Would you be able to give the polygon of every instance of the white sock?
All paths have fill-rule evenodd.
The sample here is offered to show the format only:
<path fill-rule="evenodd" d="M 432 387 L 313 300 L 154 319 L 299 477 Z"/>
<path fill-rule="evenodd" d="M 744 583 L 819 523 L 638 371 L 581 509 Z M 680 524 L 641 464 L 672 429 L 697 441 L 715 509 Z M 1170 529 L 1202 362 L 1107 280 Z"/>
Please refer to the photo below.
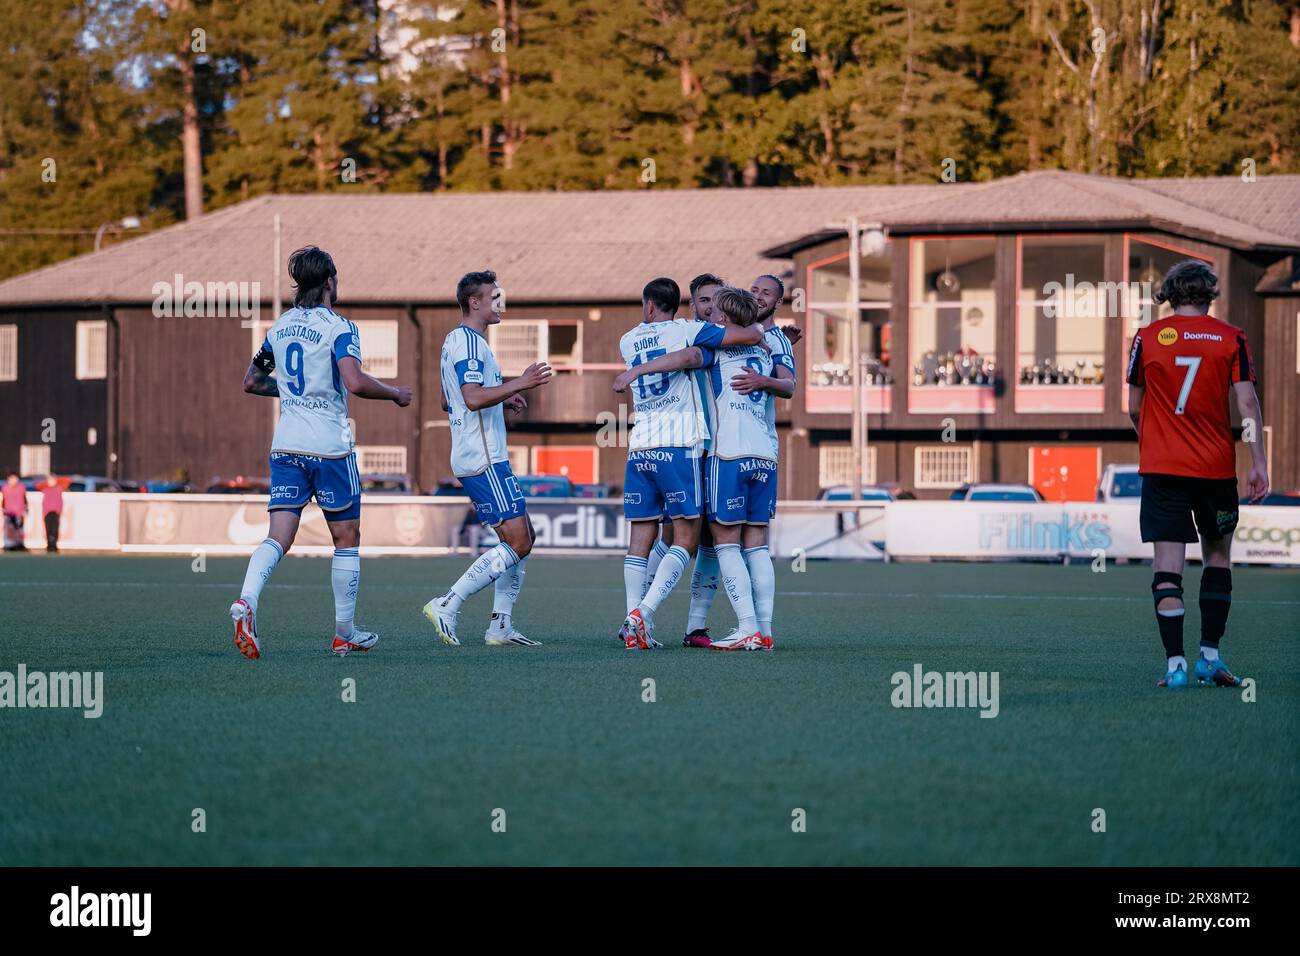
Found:
<path fill-rule="evenodd" d="M 752 586 L 754 604 L 758 627 L 763 636 L 771 638 L 776 583 L 773 563 L 767 545 L 744 550 L 744 555 Z"/>
<path fill-rule="evenodd" d="M 740 634 L 747 636 L 755 633 L 758 629 L 749 572 L 739 544 L 717 544 L 715 548 L 717 561 L 720 569 L 722 583 L 737 615 Z"/>
<path fill-rule="evenodd" d="M 494 618 L 500 617 L 504 619 L 504 626 L 508 629 L 513 609 L 523 584 L 528 557 L 524 557 L 514 566 L 503 573 L 496 579 L 493 609 Z"/>
<path fill-rule="evenodd" d="M 267 537 L 254 551 L 249 562 L 241 592 L 241 597 L 256 612 L 261 592 L 274 569 L 283 556 L 283 550 L 276 540 Z"/>
<path fill-rule="evenodd" d="M 690 554 L 682 547 L 672 546 L 664 557 L 644 599 L 640 602 L 639 606 L 643 613 L 652 615 L 676 585 L 690 560 Z"/>
<path fill-rule="evenodd" d="M 626 613 L 631 613 L 645 596 L 651 578 L 648 573 L 648 564 L 647 559 L 628 554 L 624 559 L 623 569 L 624 573 Z"/>
<path fill-rule="evenodd" d="M 688 616 L 687 629 L 688 633 L 705 628 L 710 608 L 718 590 L 719 578 L 719 559 L 715 548 L 701 546 L 697 552 L 691 583 L 691 601 Z"/>
<path fill-rule="evenodd" d="M 631 606 L 629 610 L 644 597 L 659 568 L 660 563 L 669 550 L 669 546 L 660 537 L 646 560 L 646 573 L 641 591 L 636 600 Z"/>
<path fill-rule="evenodd" d="M 1210 647 L 1205 645 L 1201 645 L 1200 650 L 1201 655 L 1208 661 L 1214 661 L 1219 659 L 1219 651 L 1217 647 Z"/>
<path fill-rule="evenodd" d="M 519 558 L 510 546 L 502 542 L 478 557 L 451 588 L 447 595 L 449 608 L 454 613 L 458 612 L 466 599 L 484 588 L 519 563 Z"/>
<path fill-rule="evenodd" d="M 1178 656 L 1168 658 L 1168 671 L 1172 672 L 1181 667 L 1184 670 L 1186 670 L 1187 662 L 1185 656 L 1180 655 Z"/>
<path fill-rule="evenodd" d="M 359 581 L 360 561 L 358 548 L 335 548 L 331 569 L 331 578 L 335 602 L 336 632 L 337 636 L 345 638 L 352 636 Z"/>

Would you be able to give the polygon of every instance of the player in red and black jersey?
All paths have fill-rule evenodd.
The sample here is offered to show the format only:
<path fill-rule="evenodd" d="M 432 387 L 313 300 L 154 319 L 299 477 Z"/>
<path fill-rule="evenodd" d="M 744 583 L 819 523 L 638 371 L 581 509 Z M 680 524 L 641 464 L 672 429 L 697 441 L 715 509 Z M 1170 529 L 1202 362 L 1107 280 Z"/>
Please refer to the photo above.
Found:
<path fill-rule="evenodd" d="M 1231 540 L 1239 519 L 1234 440 L 1228 403 L 1231 392 L 1239 409 L 1252 458 L 1247 484 L 1251 502 L 1267 494 L 1269 481 L 1262 443 L 1263 420 L 1255 387 L 1255 374 L 1243 331 L 1208 314 L 1209 306 L 1219 294 L 1215 272 L 1200 260 L 1186 260 L 1169 269 L 1154 299 L 1174 307 L 1174 314 L 1139 331 L 1133 341 L 1128 362 L 1129 408 L 1139 439 L 1140 471 L 1143 476 L 1140 519 L 1142 540 L 1154 542 L 1153 591 L 1160 634 L 1169 663 L 1161 687 L 1183 687 L 1190 683 L 1183 648 L 1184 608 L 1182 582 L 1186 544 L 1201 540 L 1203 567 L 1199 595 L 1202 635 L 1194 676 L 1201 683 L 1236 687 L 1240 682 L 1218 655 L 1231 603 Z"/>

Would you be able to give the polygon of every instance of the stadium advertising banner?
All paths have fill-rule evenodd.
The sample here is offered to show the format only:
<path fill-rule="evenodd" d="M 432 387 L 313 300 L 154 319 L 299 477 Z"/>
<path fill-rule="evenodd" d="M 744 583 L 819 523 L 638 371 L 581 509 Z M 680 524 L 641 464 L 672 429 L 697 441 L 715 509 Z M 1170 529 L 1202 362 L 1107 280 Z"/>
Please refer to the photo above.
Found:
<path fill-rule="evenodd" d="M 174 552 L 202 549 L 215 553 L 247 553 L 265 538 L 270 528 L 265 496 L 143 495 L 121 497 L 121 546 L 124 551 Z M 363 541 L 368 551 L 446 552 L 453 548 L 469 512 L 468 503 L 459 499 L 438 502 L 406 497 L 377 496 L 364 498 Z M 332 551 L 332 543 L 323 512 L 311 504 L 304 510 L 294 549 L 305 552 Z"/>
<path fill-rule="evenodd" d="M 121 496 L 113 494 L 65 493 L 58 537 L 58 547 L 62 550 L 114 550 L 118 548 L 119 504 Z M 42 494 L 30 491 L 27 495 L 27 513 L 25 519 L 25 544 L 30 549 L 42 549 L 46 547 L 45 527 L 43 517 Z"/>
<path fill-rule="evenodd" d="M 266 537 L 269 525 L 265 496 L 175 495 L 83 496 L 91 499 L 121 501 L 120 546 L 127 552 L 188 552 L 200 549 L 213 553 L 246 554 Z M 363 547 L 368 554 L 447 554 L 459 548 L 492 546 L 496 539 L 491 531 L 478 525 L 467 499 L 442 497 L 364 496 L 363 501 Z M 884 511 L 882 507 L 864 507 L 860 518 L 838 506 L 815 503 L 785 503 L 773 526 L 771 540 L 774 557 L 789 557 L 801 553 L 810 558 L 850 558 L 883 559 Z M 539 499 L 530 501 L 527 509 L 537 534 L 537 549 L 571 552 L 626 552 L 629 531 L 620 499 Z M 323 513 L 311 504 L 305 510 L 294 550 L 302 554 L 329 553 L 332 547 Z M 117 547 L 116 537 L 102 545 L 106 548 Z"/>
<path fill-rule="evenodd" d="M 1093 558 L 1099 549 L 1109 559 L 1151 559 L 1152 547 L 1140 541 L 1137 503 L 1051 503 L 904 501 L 845 510 L 843 502 L 782 502 L 769 536 L 773 557 L 880 560 L 884 558 L 1029 559 Z M 214 554 L 247 554 L 267 535 L 269 523 L 265 496 L 71 494 L 66 494 L 59 547 L 71 550 L 118 550 L 137 553 L 187 553 L 201 549 Z M 467 499 L 441 497 L 365 496 L 363 544 L 369 554 L 447 554 L 459 549 L 491 546 L 495 537 L 476 523 Z M 629 532 L 618 499 L 554 499 L 529 502 L 539 549 L 561 552 L 624 552 Z M 1300 566 L 1300 508 L 1244 506 L 1234 540 L 1234 562 Z M 312 504 L 304 512 L 295 551 L 305 554 L 329 554 L 333 549 L 323 514 Z M 27 545 L 34 548 L 45 546 L 39 495 L 29 495 Z M 1191 545 L 1188 556 L 1199 560 L 1199 547 Z"/>
<path fill-rule="evenodd" d="M 1106 558 L 1151 559 L 1153 546 L 1140 540 L 1138 503 L 1075 502 L 1055 503 L 915 501 L 890 503 L 887 507 L 885 545 L 890 557 L 979 559 L 1010 558 L 1095 558 L 1101 551 Z M 1233 559 L 1236 563 L 1300 564 L 1300 508 L 1245 506 L 1234 539 Z M 1199 546 L 1191 546 L 1188 556 L 1199 559 Z"/>

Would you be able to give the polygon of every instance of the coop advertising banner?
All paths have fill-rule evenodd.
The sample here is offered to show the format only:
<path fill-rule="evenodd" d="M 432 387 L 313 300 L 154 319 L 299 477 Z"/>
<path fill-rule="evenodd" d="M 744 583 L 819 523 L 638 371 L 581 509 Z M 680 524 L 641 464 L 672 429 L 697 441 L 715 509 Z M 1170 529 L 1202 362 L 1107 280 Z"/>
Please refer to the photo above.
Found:
<path fill-rule="evenodd" d="M 1138 521 L 1140 504 L 1079 502 L 1049 503 L 916 501 L 890 503 L 886 508 L 885 549 L 891 557 L 971 558 L 1093 558 L 1101 551 L 1106 558 L 1151 559 L 1153 546 L 1141 541 Z M 1233 558 L 1238 563 L 1300 564 L 1300 508 L 1244 506 L 1234 539 Z M 1193 545 L 1188 554 L 1199 559 L 1199 548 Z"/>

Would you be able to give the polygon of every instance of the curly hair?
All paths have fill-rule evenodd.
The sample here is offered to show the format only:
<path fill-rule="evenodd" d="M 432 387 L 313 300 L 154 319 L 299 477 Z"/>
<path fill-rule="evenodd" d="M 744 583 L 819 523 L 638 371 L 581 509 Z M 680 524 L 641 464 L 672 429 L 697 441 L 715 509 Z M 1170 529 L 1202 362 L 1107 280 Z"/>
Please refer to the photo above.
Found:
<path fill-rule="evenodd" d="M 1156 303 L 1167 303 L 1174 308 L 1188 305 L 1208 307 L 1210 303 L 1220 295 L 1217 275 L 1209 265 L 1199 260 L 1187 259 L 1177 263 L 1168 270 L 1153 298 Z"/>

